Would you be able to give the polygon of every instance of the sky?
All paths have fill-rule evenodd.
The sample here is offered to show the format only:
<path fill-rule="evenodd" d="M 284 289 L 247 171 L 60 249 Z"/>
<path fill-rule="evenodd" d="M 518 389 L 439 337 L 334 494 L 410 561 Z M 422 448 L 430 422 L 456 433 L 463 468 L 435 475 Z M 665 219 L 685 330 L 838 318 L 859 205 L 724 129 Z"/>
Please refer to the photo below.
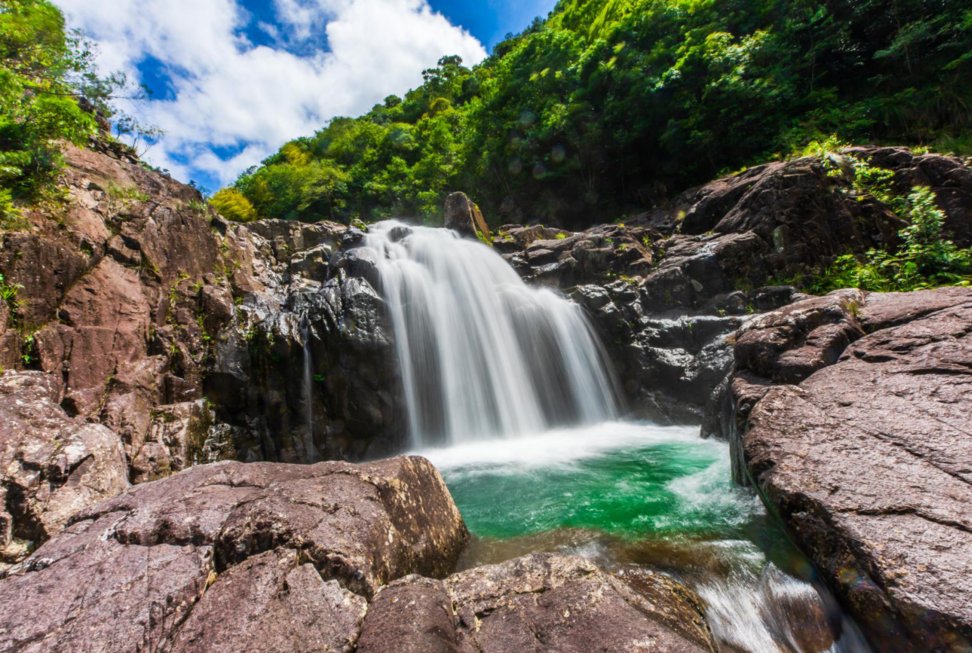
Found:
<path fill-rule="evenodd" d="M 444 55 L 459 54 L 467 65 L 477 64 L 508 33 L 519 33 L 537 16 L 547 16 L 557 0 L 53 0 L 64 12 L 70 27 L 80 29 L 96 46 L 96 63 L 101 73 L 124 72 L 135 89 L 140 83 L 152 91 L 147 100 L 118 100 L 119 107 L 143 124 L 160 128 L 164 135 L 155 143 L 138 147 L 144 159 L 186 182 L 193 180 L 210 193 L 232 182 L 243 170 L 258 164 L 291 138 L 313 134 L 335 116 L 360 115 L 390 94 L 400 95 L 422 83 L 421 71 L 434 65 Z"/>

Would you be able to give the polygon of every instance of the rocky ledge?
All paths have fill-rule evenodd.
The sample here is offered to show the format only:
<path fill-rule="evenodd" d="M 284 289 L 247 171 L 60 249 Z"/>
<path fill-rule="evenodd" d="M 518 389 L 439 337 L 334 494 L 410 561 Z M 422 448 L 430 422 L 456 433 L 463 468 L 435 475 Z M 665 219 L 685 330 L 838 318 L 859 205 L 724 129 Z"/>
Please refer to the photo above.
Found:
<path fill-rule="evenodd" d="M 946 235 L 962 248 L 972 246 L 972 169 L 958 158 L 931 154 L 916 154 L 905 148 L 851 148 L 838 155 L 807 157 L 762 165 L 685 192 L 664 206 L 613 225 L 603 225 L 578 233 L 539 226 L 500 227 L 494 245 L 527 280 L 559 287 L 588 309 L 616 367 L 632 412 L 654 419 L 694 424 L 701 418 L 708 396 L 732 366 L 732 349 L 725 339 L 754 315 L 780 308 L 802 297 L 789 284 L 793 279 L 811 276 L 843 253 L 893 248 L 904 222 L 886 204 L 860 193 L 854 182 L 853 161 L 864 161 L 893 173 L 893 192 L 905 196 L 916 184 L 931 188 L 946 216 Z"/>
<path fill-rule="evenodd" d="M 2 653 L 98 651 L 120 653 L 153 651 L 188 652 L 433 652 L 647 650 L 698 652 L 715 650 L 698 596 L 669 577 L 642 570 L 614 576 L 579 558 L 540 554 L 448 576 L 467 538 L 467 530 L 440 476 L 424 458 L 402 457 L 369 464 L 323 463 L 302 466 L 273 463 L 220 463 L 195 467 L 163 480 L 144 484 L 75 514 L 65 529 L 0 577 L 0 638 Z"/>
<path fill-rule="evenodd" d="M 730 406 L 720 426 L 732 439 L 744 473 L 782 517 L 794 538 L 820 569 L 881 652 L 957 652 L 971 650 L 972 635 L 972 485 L 972 288 L 954 288 L 901 294 L 869 294 L 849 290 L 803 301 L 756 319 L 739 333 L 735 346 L 736 366 L 724 405 Z"/>

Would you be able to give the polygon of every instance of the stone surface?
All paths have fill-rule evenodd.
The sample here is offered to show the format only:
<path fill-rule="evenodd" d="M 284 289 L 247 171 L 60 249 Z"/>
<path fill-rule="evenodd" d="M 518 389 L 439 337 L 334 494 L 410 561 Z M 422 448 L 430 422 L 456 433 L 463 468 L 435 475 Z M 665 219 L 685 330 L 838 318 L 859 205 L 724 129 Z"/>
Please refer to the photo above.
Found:
<path fill-rule="evenodd" d="M 61 531 L 73 514 L 102 500 L 123 492 L 129 485 L 127 464 L 119 437 L 103 426 L 69 418 L 57 403 L 56 380 L 40 372 L 11 372 L 0 374 L 0 514 L 0 566 L 16 562 L 26 556 L 34 546 Z"/>
<path fill-rule="evenodd" d="M 442 581 L 416 576 L 408 576 L 381 589 L 369 607 L 357 646 L 357 653 L 384 653 L 388 651 L 399 653 L 455 653 L 460 650 L 456 616 L 453 609 L 453 600 Z"/>
<path fill-rule="evenodd" d="M 972 501 L 972 430 L 972 289 L 950 289 L 902 294 L 865 294 L 850 290 L 799 303 L 753 322 L 737 339 L 737 369 L 731 388 L 737 408 L 734 445 L 752 481 L 781 515 L 798 543 L 811 557 L 881 651 L 966 651 L 972 644 L 972 514 L 968 507 Z"/>
<path fill-rule="evenodd" d="M 291 550 L 274 550 L 253 557 L 222 574 L 194 608 L 177 632 L 169 649 L 173 652 L 216 653 L 237 653 L 241 651 L 256 653 L 314 653 L 322 651 L 352 651 L 367 607 L 365 599 L 343 588 L 335 580 L 325 582 L 312 564 L 299 564 L 297 552 Z"/>
<path fill-rule="evenodd" d="M 440 476 L 425 459 L 404 457 L 357 466 L 343 463 L 304 465 L 222 463 L 199 466 L 157 482 L 144 484 L 76 515 L 69 526 L 0 579 L 0 605 L 20 607 L 0 613 L 0 651 L 260 651 L 350 651 L 356 641 L 369 597 L 381 586 L 410 573 L 443 577 L 451 570 L 468 534 Z"/>
<path fill-rule="evenodd" d="M 476 568 L 450 577 L 444 582 L 454 600 L 458 621 L 459 650 L 504 653 L 510 651 L 551 651 L 586 653 L 597 651 L 638 651 L 661 650 L 673 652 L 714 650 L 714 644 L 707 638 L 689 638 L 669 629 L 658 614 L 656 605 L 623 582 L 601 571 L 588 560 L 547 554 L 536 554 L 501 564 Z M 683 605 L 679 607 L 692 613 L 696 607 Z"/>
<path fill-rule="evenodd" d="M 492 234 L 484 217 L 478 206 L 464 193 L 457 192 L 449 195 L 446 200 L 444 210 L 444 227 L 453 230 L 466 237 L 480 239 L 487 243 L 492 242 Z"/>
<path fill-rule="evenodd" d="M 438 581 L 409 576 L 381 590 L 368 610 L 358 648 L 359 653 L 391 651 L 434 653 L 505 653 L 511 651 L 549 651 L 585 653 L 596 651 L 708 651 L 717 650 L 702 615 L 702 603 L 692 591 L 669 578 L 643 571 L 616 578 L 583 558 L 548 554 L 534 554 L 496 565 L 474 568 Z"/>

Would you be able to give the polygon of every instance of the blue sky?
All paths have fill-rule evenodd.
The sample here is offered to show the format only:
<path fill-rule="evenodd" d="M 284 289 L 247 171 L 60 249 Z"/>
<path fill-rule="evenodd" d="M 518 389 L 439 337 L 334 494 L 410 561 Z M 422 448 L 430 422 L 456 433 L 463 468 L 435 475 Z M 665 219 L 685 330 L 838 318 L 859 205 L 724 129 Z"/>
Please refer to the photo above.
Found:
<path fill-rule="evenodd" d="M 143 84 L 153 91 L 148 101 L 130 102 L 121 107 L 144 123 L 162 128 L 164 136 L 152 146 L 139 145 L 145 159 L 185 181 L 194 180 L 211 192 L 232 181 L 243 170 L 258 163 L 291 138 L 312 133 L 336 115 L 359 115 L 389 94 L 400 94 L 421 83 L 421 72 L 446 54 L 460 54 L 468 64 L 478 63 L 508 33 L 520 32 L 537 16 L 546 16 L 557 0 L 53 0 L 64 10 L 70 25 L 84 31 L 98 46 L 98 66 L 105 72 L 124 71 L 133 83 Z"/>

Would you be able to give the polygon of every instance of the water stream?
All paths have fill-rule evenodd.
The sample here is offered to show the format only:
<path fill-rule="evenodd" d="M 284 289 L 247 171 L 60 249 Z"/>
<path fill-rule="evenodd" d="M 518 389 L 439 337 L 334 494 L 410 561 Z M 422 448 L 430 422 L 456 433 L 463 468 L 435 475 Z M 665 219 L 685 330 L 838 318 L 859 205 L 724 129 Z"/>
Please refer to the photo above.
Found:
<path fill-rule="evenodd" d="M 605 356 L 580 308 L 550 290 L 528 287 L 498 253 L 478 242 L 459 239 L 451 230 L 411 227 L 392 221 L 372 226 L 365 244 L 377 252 L 383 294 L 390 308 L 409 417 L 412 442 L 415 447 L 492 440 L 545 431 L 557 425 L 599 423 L 616 417 L 617 407 Z"/>
<path fill-rule="evenodd" d="M 300 332 L 303 350 L 302 391 L 302 399 L 304 407 L 304 435 L 303 439 L 304 453 L 304 459 L 309 461 L 320 460 L 321 457 L 314 443 L 313 384 L 313 359 L 311 347 L 311 333 L 309 321 L 305 315 L 300 322 Z"/>
<path fill-rule="evenodd" d="M 552 290 L 529 288 L 496 252 L 475 241 L 461 240 L 449 231 L 386 222 L 372 227 L 366 243 L 377 256 L 383 296 L 390 308 L 407 405 L 412 447 L 439 467 L 474 537 L 460 564 L 465 567 L 498 562 L 536 551 L 558 551 L 591 557 L 610 570 L 636 564 L 668 572 L 694 588 L 706 603 L 708 620 L 722 651 L 753 653 L 851 653 L 870 649 L 830 595 L 814 581 L 813 571 L 751 491 L 732 484 L 729 448 L 725 443 L 698 438 L 698 428 L 621 422 L 609 364 L 581 309 Z"/>

